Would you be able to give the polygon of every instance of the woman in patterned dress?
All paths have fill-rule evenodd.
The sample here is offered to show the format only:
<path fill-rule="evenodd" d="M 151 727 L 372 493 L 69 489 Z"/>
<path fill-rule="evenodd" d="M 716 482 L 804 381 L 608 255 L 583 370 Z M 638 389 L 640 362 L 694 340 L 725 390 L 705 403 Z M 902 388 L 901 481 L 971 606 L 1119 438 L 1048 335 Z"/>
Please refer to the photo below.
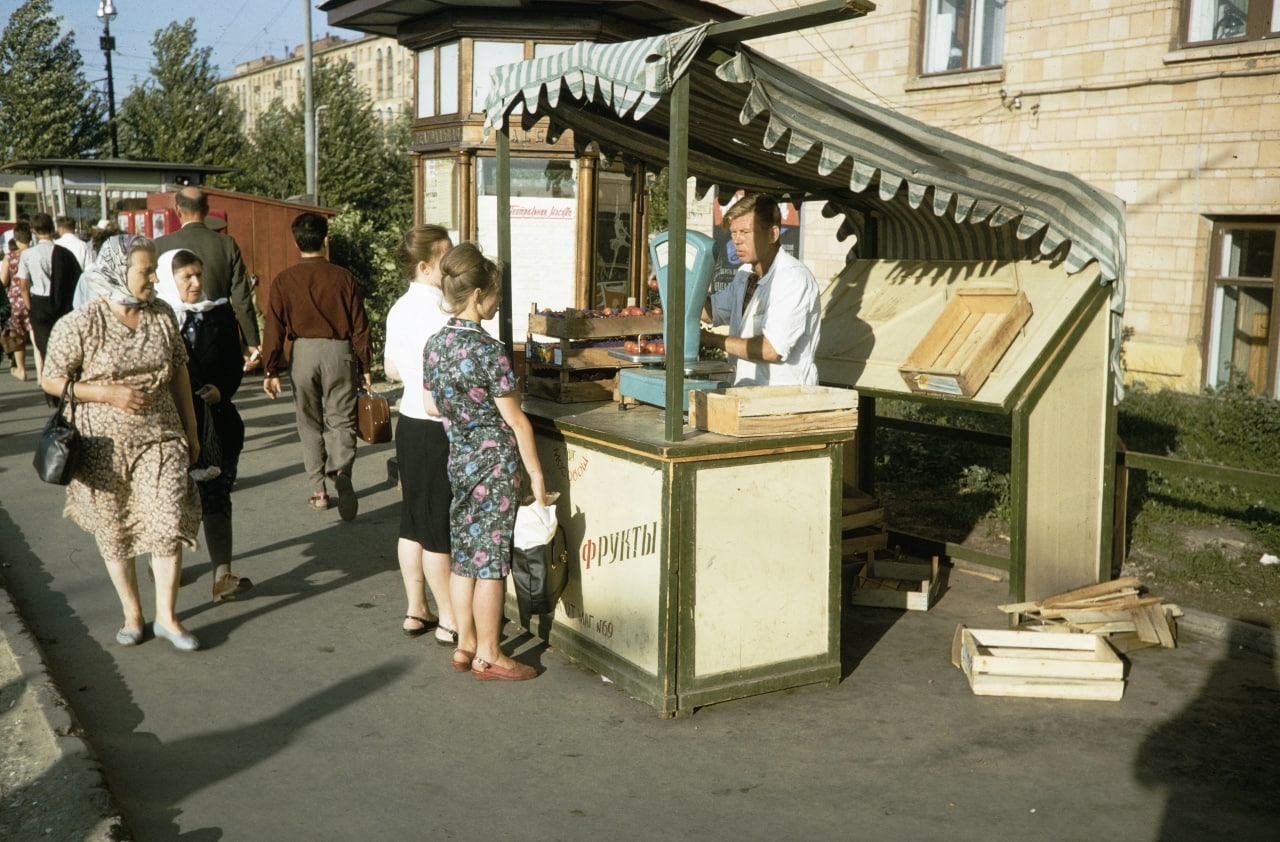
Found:
<path fill-rule="evenodd" d="M 58 321 L 51 332 L 41 385 L 47 394 L 59 396 L 68 378 L 73 379 L 77 426 L 81 435 L 80 459 L 68 489 L 65 515 L 94 536 L 121 604 L 125 621 L 115 641 L 127 647 L 143 642 L 144 620 L 134 562 L 139 554 L 150 553 L 156 591 L 154 634 L 187 651 L 199 648 L 198 639 L 184 628 L 175 613 L 183 546 L 194 549 L 200 521 L 200 501 L 187 469 L 198 459 L 199 441 L 186 363 L 188 356 L 171 307 L 155 298 L 156 249 L 152 240 L 122 234 L 106 241 L 93 268 L 93 288 L 103 293 Z"/>
<path fill-rule="evenodd" d="M 17 277 L 18 262 L 21 253 L 31 245 L 32 237 L 30 226 L 25 221 L 15 225 L 13 238 L 10 242 L 10 248 L 0 266 L 0 283 L 5 287 L 10 307 L 9 326 L 25 340 L 30 331 L 30 323 L 27 303 L 21 283 Z M 20 380 L 26 381 L 25 358 L 25 346 L 12 353 L 13 364 L 10 370 L 11 375 Z"/>
<path fill-rule="evenodd" d="M 476 679 L 523 680 L 536 677 L 537 671 L 510 658 L 500 648 L 505 576 L 509 575 L 513 530 L 521 492 L 520 463 L 530 476 L 532 497 L 545 506 L 546 490 L 530 422 L 521 409 L 509 358 L 500 344 L 481 329 L 480 323 L 496 313 L 501 294 L 501 270 L 472 243 L 463 243 L 447 251 L 440 264 L 444 308 L 453 315 L 444 328 L 429 339 L 424 349 L 424 400 L 429 414 L 442 416 L 450 446 L 448 470 L 452 487 L 450 597 L 457 625 L 458 645 L 451 662 L 456 671 L 470 670 Z"/>

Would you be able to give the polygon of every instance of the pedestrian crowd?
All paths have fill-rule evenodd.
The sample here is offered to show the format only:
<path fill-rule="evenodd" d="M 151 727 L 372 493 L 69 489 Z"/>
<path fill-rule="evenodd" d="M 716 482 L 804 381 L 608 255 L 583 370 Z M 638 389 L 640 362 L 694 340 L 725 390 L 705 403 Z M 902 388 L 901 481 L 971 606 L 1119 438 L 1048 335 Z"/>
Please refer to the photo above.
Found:
<path fill-rule="evenodd" d="M 155 240 L 123 232 L 104 219 L 84 242 L 70 220 L 39 213 L 15 227 L 0 265 L 9 311 L 4 335 L 14 377 L 26 380 L 26 341 L 32 341 L 36 381 L 53 406 L 65 396 L 74 404 L 81 443 L 63 514 L 94 537 L 121 606 L 124 621 L 114 636 L 120 646 L 137 646 L 147 638 L 136 565 L 142 556 L 156 592 L 151 632 L 184 652 L 200 649 L 199 639 L 179 619 L 176 608 L 184 549 L 196 549 L 201 526 L 212 564 L 212 601 L 234 600 L 252 589 L 251 579 L 233 572 L 232 497 L 246 429 L 234 401 L 246 371 L 261 359 L 264 393 L 275 400 L 287 373 L 309 491 L 304 504 L 320 512 L 331 507 L 331 485 L 342 520 L 356 519 L 359 501 L 352 480 L 357 434 L 357 397 L 371 388 L 370 328 L 358 279 L 330 260 L 326 217 L 305 211 L 291 223 L 299 260 L 272 280 L 259 329 L 252 288 L 235 239 L 207 224 L 208 200 L 202 189 L 186 186 L 174 197 L 181 229 Z M 436 643 L 453 649 L 452 668 L 481 680 L 527 680 L 538 674 L 500 650 L 502 611 L 517 505 L 529 498 L 546 505 L 545 481 L 506 350 L 482 328 L 501 302 L 501 268 L 473 243 L 454 244 L 443 227 L 422 224 L 406 232 L 395 256 L 409 288 L 388 314 L 384 365 L 389 376 L 405 382 L 394 436 L 403 494 L 396 553 L 407 599 L 402 632 L 413 638 L 433 632 Z"/>

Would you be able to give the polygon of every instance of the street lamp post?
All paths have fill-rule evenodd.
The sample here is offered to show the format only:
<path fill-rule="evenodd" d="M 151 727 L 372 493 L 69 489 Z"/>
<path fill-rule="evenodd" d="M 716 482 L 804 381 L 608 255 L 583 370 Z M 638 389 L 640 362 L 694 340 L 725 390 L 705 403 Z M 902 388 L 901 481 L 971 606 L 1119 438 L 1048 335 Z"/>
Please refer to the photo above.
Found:
<path fill-rule="evenodd" d="M 314 156 L 313 171 L 316 182 L 316 189 L 311 201 L 318 203 L 319 193 L 318 183 L 319 179 L 320 145 L 320 113 L 329 107 L 328 103 L 317 106 L 314 110 L 314 133 L 313 150 Z"/>
<path fill-rule="evenodd" d="M 106 61 L 107 85 L 108 115 L 112 158 L 119 158 L 115 113 L 114 92 L 112 65 L 112 55 L 115 45 L 114 39 L 110 33 L 110 22 L 117 14 L 112 0 L 100 0 L 96 16 L 103 20 L 104 27 L 103 34 L 100 39 L 100 46 L 105 55 Z"/>

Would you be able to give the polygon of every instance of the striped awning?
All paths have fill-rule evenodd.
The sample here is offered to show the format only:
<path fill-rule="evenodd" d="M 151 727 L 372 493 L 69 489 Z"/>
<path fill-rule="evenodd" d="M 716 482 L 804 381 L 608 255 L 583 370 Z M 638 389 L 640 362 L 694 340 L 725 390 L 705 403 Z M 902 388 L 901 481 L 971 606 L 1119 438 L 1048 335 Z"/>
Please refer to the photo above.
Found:
<path fill-rule="evenodd" d="M 726 61 L 710 60 L 726 46 L 705 40 L 705 26 L 668 35 L 615 44 L 581 44 L 551 57 L 508 65 L 493 72 L 485 126 L 503 127 L 516 104 L 525 103 L 521 122 L 528 128 L 546 116 L 550 143 L 571 129 L 578 152 L 585 154 L 592 143 L 607 159 L 621 155 L 661 168 L 669 159 L 669 103 L 665 95 L 682 73 L 690 74 L 688 169 L 702 190 L 714 187 L 725 197 L 740 189 L 765 192 L 795 201 L 825 200 L 824 215 L 845 215 L 839 236 L 871 241 L 872 254 L 854 247 L 859 257 L 955 260 L 990 259 L 1039 259 L 1062 265 L 1069 274 L 1095 264 L 1102 283 L 1112 285 L 1111 306 L 1116 337 L 1124 305 L 1125 215 L 1124 202 L 1070 174 L 1033 164 L 844 93 L 740 44 Z"/>

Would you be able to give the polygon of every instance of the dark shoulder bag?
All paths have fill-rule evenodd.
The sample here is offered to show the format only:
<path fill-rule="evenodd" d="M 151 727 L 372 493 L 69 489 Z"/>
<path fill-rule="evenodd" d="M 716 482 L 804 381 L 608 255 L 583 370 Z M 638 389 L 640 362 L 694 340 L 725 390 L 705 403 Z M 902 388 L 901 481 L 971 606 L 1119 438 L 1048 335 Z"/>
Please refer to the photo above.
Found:
<path fill-rule="evenodd" d="M 78 462 L 80 446 L 80 438 L 74 422 L 75 414 L 74 381 L 69 377 L 63 389 L 57 409 L 44 427 L 38 442 L 33 462 L 36 471 L 42 481 L 59 485 L 68 485 Z M 64 418 L 63 411 L 68 404 L 70 408 L 69 417 Z"/>

